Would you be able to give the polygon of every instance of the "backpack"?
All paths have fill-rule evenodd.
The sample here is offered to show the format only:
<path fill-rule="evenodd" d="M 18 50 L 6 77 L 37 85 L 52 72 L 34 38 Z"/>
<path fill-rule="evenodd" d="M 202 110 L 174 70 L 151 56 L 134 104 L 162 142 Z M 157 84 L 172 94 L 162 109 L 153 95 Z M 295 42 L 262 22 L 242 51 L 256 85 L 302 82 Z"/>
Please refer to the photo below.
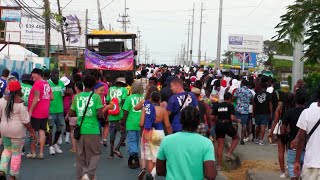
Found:
<path fill-rule="evenodd" d="M 115 107 L 111 110 L 108 110 L 108 114 L 116 116 L 117 115 L 120 113 L 120 107 L 118 98 L 112 98 L 111 101 L 113 102 L 114 106 Z"/>

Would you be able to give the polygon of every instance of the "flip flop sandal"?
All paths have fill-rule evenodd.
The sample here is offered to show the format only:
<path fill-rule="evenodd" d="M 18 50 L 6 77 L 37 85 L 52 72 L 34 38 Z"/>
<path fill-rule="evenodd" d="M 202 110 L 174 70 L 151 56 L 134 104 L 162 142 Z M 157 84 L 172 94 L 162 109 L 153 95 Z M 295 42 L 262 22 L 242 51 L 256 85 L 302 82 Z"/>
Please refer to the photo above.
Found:
<path fill-rule="evenodd" d="M 114 150 L 114 152 L 119 158 L 123 158 L 123 156 L 120 151 Z"/>

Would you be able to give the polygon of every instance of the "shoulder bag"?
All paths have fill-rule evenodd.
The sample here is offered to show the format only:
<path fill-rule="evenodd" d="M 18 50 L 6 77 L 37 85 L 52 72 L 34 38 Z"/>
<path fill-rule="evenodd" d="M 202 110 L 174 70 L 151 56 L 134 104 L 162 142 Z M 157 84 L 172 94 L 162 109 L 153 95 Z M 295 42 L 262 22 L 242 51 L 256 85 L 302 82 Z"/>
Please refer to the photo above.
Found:
<path fill-rule="evenodd" d="M 90 102 L 91 98 L 94 93 L 92 92 L 89 98 L 85 109 L 82 117 L 80 125 L 76 125 L 73 131 L 74 133 L 74 138 L 77 140 L 79 140 L 81 136 L 81 130 L 80 132 L 82 124 L 88 108 L 88 106 Z"/>
<path fill-rule="evenodd" d="M 320 118 L 318 121 L 312 129 L 307 135 L 307 140 L 306 143 L 308 141 L 314 132 L 318 127 L 320 124 Z"/>

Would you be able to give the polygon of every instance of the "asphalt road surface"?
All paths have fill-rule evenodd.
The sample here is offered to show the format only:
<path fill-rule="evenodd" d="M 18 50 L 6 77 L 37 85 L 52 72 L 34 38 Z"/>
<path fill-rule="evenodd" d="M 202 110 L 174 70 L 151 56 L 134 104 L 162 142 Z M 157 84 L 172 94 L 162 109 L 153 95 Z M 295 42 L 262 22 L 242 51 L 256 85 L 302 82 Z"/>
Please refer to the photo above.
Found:
<path fill-rule="evenodd" d="M 19 179 L 24 180 L 76 180 L 76 161 L 75 154 L 69 151 L 71 147 L 71 144 L 66 144 L 64 143 L 60 146 L 64 154 L 58 154 L 51 156 L 48 151 L 48 147 L 45 147 L 45 160 L 29 159 L 25 156 L 23 156 Z M 128 155 L 126 147 L 121 147 L 121 151 L 124 156 L 123 160 L 119 158 L 115 155 L 114 159 L 108 159 L 109 151 L 109 146 L 107 147 L 103 147 L 103 152 L 96 172 L 97 180 L 136 180 L 139 173 L 141 169 L 132 170 L 127 167 L 127 163 Z M 157 180 L 161 180 L 166 179 L 163 177 L 157 177 Z M 29 152 L 29 145 L 26 145 L 26 152 Z M 221 180 L 225 178 L 219 176 L 217 179 Z"/>

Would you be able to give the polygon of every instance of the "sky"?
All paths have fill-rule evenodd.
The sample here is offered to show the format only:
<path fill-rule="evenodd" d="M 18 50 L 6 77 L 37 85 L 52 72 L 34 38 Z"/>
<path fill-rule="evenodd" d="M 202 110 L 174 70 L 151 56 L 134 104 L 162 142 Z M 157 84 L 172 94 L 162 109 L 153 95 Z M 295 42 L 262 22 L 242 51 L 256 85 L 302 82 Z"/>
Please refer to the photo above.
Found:
<path fill-rule="evenodd" d="M 131 0 L 127 0 L 128 13 L 130 20 L 128 31 L 136 34 L 138 27 L 141 33 L 141 61 L 144 62 L 145 52 L 147 48 L 149 59 L 148 63 L 154 61 L 159 64 L 173 64 L 183 45 L 187 47 L 188 33 L 188 23 L 192 18 L 192 14 L 193 2 L 195 5 L 195 17 L 193 47 L 193 60 L 196 61 L 199 47 L 200 11 L 202 2 L 204 3 L 202 41 L 201 45 L 202 59 L 204 59 L 204 54 L 209 59 L 215 59 L 217 50 L 218 23 L 219 9 L 219 0 Z M 223 53 L 227 48 L 228 34 L 235 34 L 262 35 L 265 40 L 270 40 L 276 33 L 275 27 L 280 21 L 280 16 L 284 14 L 287 6 L 294 3 L 294 0 L 223 0 L 222 50 Z M 116 21 L 120 20 L 119 15 L 124 13 L 124 4 L 125 0 L 100 0 L 104 27 L 109 29 L 109 24 L 115 30 L 122 30 L 122 24 Z M 98 28 L 97 13 L 97 0 L 60 0 L 63 9 L 62 13 L 76 12 L 85 12 L 86 8 L 89 12 L 89 29 L 94 29 Z M 42 0 L 26 0 L 30 6 L 36 7 L 42 4 Z M 56 0 L 50 0 L 51 8 L 56 8 L 57 5 Z M 10 0 L 2 0 L 2 5 L 4 2 Z"/>

